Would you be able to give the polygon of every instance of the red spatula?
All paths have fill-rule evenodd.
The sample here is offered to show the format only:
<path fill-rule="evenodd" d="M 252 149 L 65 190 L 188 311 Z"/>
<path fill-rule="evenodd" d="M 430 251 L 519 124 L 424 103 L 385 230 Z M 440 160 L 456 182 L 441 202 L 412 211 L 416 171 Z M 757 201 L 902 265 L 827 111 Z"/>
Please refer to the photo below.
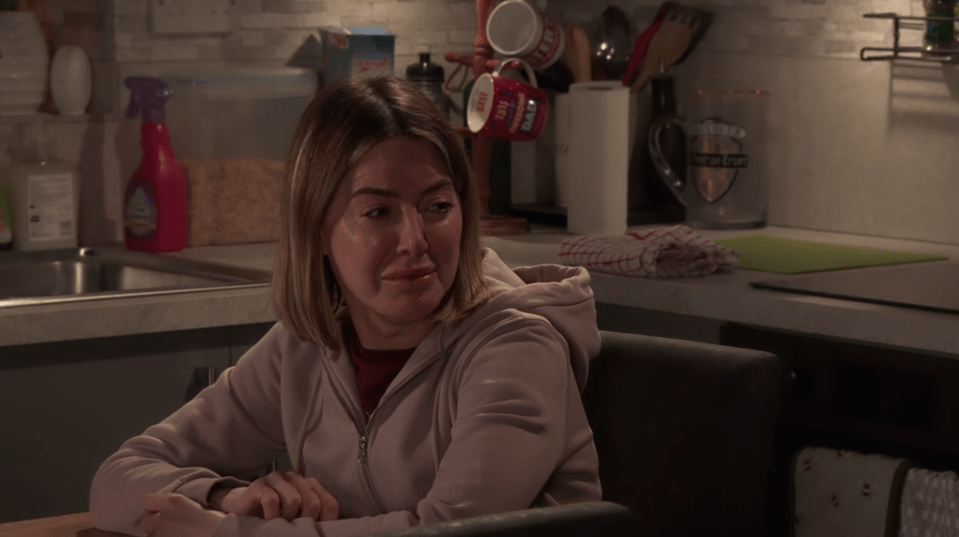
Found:
<path fill-rule="evenodd" d="M 660 21 L 654 21 L 644 30 L 635 43 L 631 52 L 628 65 L 622 79 L 623 85 L 629 87 L 635 78 L 644 59 L 648 48 L 656 32 L 662 24 Z"/>
<path fill-rule="evenodd" d="M 689 43 L 685 51 L 673 64 L 678 64 L 683 62 L 700 41 L 713 19 L 713 14 L 703 10 L 690 7 L 671 0 L 662 4 L 649 27 L 647 27 L 637 40 L 630 55 L 628 67 L 623 79 L 623 84 L 627 86 L 632 85 L 646 56 L 649 44 L 663 22 L 672 21 L 681 22 L 689 27 L 690 33 Z"/>

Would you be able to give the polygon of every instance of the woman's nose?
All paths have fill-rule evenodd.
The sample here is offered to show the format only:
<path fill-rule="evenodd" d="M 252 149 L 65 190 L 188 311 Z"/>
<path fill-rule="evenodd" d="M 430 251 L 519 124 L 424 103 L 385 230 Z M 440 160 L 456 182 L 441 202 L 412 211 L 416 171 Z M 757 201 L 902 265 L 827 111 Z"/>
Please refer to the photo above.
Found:
<path fill-rule="evenodd" d="M 399 225 L 399 238 L 397 248 L 398 253 L 409 253 L 414 257 L 418 257 L 424 254 L 428 251 L 428 243 L 425 236 L 425 231 L 423 225 L 422 215 L 417 211 L 405 211 Z"/>

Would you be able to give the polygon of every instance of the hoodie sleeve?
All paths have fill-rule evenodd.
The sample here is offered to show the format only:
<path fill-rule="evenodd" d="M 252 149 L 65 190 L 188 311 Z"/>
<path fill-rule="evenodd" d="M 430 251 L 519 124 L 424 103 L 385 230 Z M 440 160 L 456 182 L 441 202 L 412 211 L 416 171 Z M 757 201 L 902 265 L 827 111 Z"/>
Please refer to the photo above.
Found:
<path fill-rule="evenodd" d="M 536 316 L 524 315 L 515 317 L 481 333 L 487 337 L 475 342 L 475 352 L 464 362 L 457 395 L 450 445 L 441 462 L 432 489 L 418 507 L 418 518 L 431 522 L 532 507 L 545 487 L 551 475 L 563 462 L 571 402 L 581 406 L 579 393 L 572 381 L 567 343 L 548 322 Z"/>
<path fill-rule="evenodd" d="M 271 521 L 229 514 L 219 526 L 213 537 L 342 537 L 365 535 L 448 520 L 528 508 L 534 506 L 556 469 L 571 459 L 576 459 L 574 475 L 565 477 L 576 482 L 569 497 L 551 499 L 558 503 L 600 499 L 595 450 L 569 363 L 569 351 L 564 340 L 548 322 L 534 316 L 515 317 L 481 333 L 481 337 L 470 343 L 460 367 L 450 445 L 440 461 L 433 485 L 425 497 L 417 503 L 415 511 L 397 511 L 377 516 L 321 522 L 303 518 L 292 521 L 277 519 Z M 570 424 L 582 429 L 567 438 Z"/>
<path fill-rule="evenodd" d="M 209 508 L 207 497 L 212 486 L 220 481 L 236 487 L 248 484 L 243 478 L 249 478 L 283 451 L 284 445 L 279 406 L 279 352 L 276 342 L 277 326 L 239 360 L 236 366 L 226 370 L 216 382 L 159 424 L 150 427 L 142 434 L 127 441 L 100 466 L 93 480 L 90 495 L 90 516 L 96 528 L 135 535 L 144 535 L 137 525 L 145 513 L 139 504 L 144 494 L 169 492 L 182 494 Z"/>

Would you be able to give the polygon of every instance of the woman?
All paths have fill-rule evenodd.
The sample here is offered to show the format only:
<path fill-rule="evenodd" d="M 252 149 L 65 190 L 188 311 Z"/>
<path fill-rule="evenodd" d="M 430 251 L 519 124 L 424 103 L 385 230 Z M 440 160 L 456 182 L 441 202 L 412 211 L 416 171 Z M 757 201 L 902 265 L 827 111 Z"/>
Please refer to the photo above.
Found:
<path fill-rule="evenodd" d="M 325 87 L 303 113 L 288 160 L 281 236 L 274 276 L 274 300 L 280 322 L 213 385 L 161 423 L 130 440 L 104 462 L 93 481 L 90 513 L 97 528 L 134 534 L 342 536 L 366 534 L 463 517 L 600 498 L 596 454 L 580 398 L 589 358 L 600 349 L 592 293 L 584 269 L 550 265 L 511 270 L 492 251 L 479 248 L 476 188 L 457 135 L 427 98 L 404 80 L 383 78 L 344 81 Z M 245 481 L 286 450 L 296 471 Z"/>

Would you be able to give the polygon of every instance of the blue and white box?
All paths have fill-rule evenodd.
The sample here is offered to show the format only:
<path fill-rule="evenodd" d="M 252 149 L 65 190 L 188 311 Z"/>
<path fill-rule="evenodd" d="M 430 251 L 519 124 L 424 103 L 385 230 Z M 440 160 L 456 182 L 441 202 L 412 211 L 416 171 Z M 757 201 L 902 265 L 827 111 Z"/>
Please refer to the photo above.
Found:
<path fill-rule="evenodd" d="M 395 36 L 387 30 L 373 26 L 344 28 L 322 28 L 321 34 L 326 60 L 326 81 L 330 82 L 348 77 L 391 76 L 394 71 L 394 56 Z"/>

